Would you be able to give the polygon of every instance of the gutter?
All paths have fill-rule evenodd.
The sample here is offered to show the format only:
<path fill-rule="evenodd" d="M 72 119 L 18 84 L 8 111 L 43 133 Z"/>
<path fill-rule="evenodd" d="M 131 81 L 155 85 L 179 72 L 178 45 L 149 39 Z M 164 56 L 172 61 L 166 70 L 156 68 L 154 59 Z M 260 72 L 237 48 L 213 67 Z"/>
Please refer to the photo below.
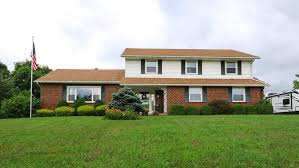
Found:
<path fill-rule="evenodd" d="M 119 81 L 42 81 L 36 80 L 33 82 L 42 83 L 51 83 L 56 84 L 60 83 L 73 84 L 118 84 L 121 82 Z"/>

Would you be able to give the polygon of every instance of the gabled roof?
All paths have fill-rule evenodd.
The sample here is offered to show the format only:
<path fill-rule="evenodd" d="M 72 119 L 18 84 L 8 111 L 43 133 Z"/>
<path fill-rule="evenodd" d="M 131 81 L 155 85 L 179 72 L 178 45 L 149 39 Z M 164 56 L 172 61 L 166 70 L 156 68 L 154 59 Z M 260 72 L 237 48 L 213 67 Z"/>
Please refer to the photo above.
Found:
<path fill-rule="evenodd" d="M 246 53 L 234 50 L 226 49 L 160 49 L 140 48 L 126 48 L 122 54 L 122 57 L 190 57 L 211 58 L 243 58 L 254 59 L 258 59 L 259 57 Z"/>
<path fill-rule="evenodd" d="M 191 85 L 198 86 L 268 86 L 268 84 L 264 82 L 254 78 L 255 79 L 217 79 L 197 78 L 168 78 L 123 78 L 120 84 L 122 85 L 151 86 L 193 86 Z"/>
<path fill-rule="evenodd" d="M 53 71 L 46 75 L 36 80 L 35 81 L 35 82 L 44 83 L 119 83 L 119 82 L 124 75 L 124 70 L 120 69 L 104 69 L 106 70 L 100 69 L 102 70 L 96 69 L 58 69 L 54 71 Z"/>

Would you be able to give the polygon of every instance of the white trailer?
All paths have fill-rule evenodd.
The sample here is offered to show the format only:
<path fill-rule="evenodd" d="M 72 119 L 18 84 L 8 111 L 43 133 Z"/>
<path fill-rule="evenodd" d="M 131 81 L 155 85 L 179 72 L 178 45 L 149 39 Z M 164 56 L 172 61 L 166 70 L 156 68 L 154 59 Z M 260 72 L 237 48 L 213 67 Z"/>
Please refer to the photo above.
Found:
<path fill-rule="evenodd" d="M 287 92 L 279 94 L 272 95 L 265 98 L 268 100 L 272 103 L 273 109 L 273 113 L 298 113 L 299 111 L 299 95 L 298 91 L 294 91 L 290 92 Z"/>

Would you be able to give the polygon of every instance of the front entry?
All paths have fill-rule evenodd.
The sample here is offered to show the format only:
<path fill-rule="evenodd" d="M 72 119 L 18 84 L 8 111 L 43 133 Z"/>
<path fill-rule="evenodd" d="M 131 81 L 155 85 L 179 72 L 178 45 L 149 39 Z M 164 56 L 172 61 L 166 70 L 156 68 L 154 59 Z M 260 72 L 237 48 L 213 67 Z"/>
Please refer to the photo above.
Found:
<path fill-rule="evenodd" d="M 155 112 L 158 113 L 164 113 L 164 91 L 162 90 L 155 90 Z"/>

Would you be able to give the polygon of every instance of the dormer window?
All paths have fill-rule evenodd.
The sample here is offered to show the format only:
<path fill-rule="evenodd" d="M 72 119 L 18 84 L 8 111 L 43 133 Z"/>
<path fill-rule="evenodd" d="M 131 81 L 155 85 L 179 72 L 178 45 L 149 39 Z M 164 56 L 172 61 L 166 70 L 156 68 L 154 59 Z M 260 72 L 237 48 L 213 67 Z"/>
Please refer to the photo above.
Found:
<path fill-rule="evenodd" d="M 186 61 L 186 68 L 185 66 L 186 70 L 185 69 L 187 75 L 188 74 L 197 74 L 198 68 L 197 70 L 198 64 L 197 66 L 198 62 L 199 61 Z"/>
<path fill-rule="evenodd" d="M 145 64 L 146 73 L 157 73 L 158 61 L 146 61 Z"/>
<path fill-rule="evenodd" d="M 226 62 L 226 74 L 236 74 L 237 70 L 236 72 L 237 66 L 236 62 Z"/>

